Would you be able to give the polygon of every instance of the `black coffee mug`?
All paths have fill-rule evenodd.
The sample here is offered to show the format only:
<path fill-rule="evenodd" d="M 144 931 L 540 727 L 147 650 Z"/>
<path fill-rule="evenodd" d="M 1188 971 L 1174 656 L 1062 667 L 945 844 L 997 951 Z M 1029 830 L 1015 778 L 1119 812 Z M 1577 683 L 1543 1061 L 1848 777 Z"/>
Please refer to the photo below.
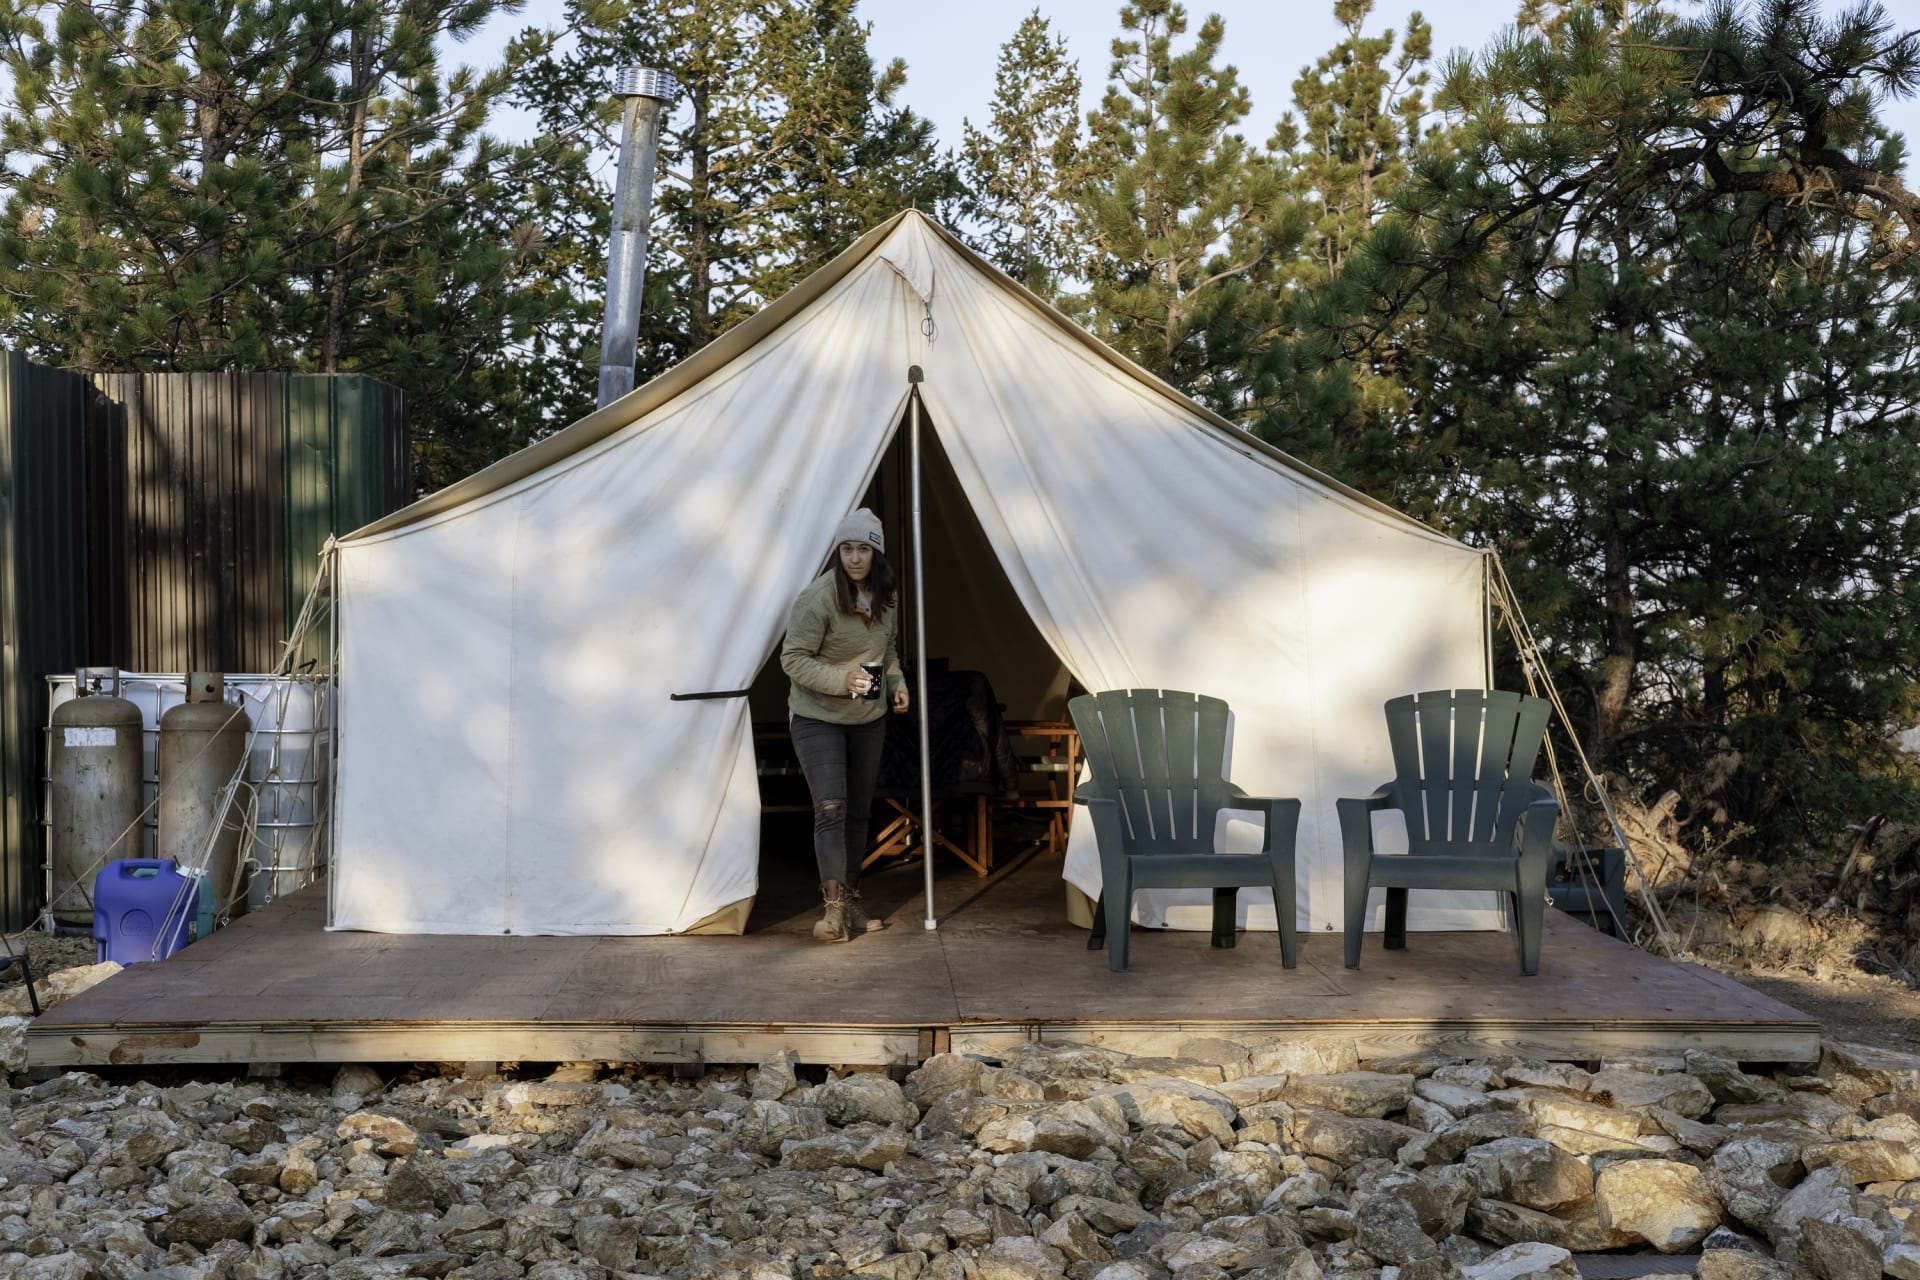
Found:
<path fill-rule="evenodd" d="M 864 697 L 868 700 L 879 700 L 882 696 L 884 681 L 882 676 L 883 670 L 883 664 L 878 662 L 861 662 L 861 669 L 868 675 L 870 682 L 868 689 Z"/>

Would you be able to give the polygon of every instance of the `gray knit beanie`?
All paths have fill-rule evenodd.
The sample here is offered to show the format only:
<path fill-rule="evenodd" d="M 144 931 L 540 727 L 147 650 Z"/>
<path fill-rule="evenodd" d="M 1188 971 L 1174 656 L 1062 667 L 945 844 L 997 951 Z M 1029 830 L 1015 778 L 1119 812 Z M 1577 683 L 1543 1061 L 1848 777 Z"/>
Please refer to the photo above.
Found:
<path fill-rule="evenodd" d="M 870 510 L 864 507 L 855 510 L 843 519 L 835 530 L 831 545 L 836 548 L 843 542 L 868 542 L 879 552 L 884 553 L 884 532 L 879 518 Z"/>

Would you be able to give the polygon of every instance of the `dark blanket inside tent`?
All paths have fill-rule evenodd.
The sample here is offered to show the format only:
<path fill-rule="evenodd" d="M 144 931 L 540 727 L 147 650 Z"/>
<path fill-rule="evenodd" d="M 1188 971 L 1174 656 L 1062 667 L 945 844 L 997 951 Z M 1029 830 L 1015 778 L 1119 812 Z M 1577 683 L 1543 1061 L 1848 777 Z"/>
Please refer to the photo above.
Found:
<path fill-rule="evenodd" d="M 983 792 L 995 796 L 1015 793 L 1018 785 L 1017 765 L 1005 731 L 1002 713 L 991 686 L 983 672 L 963 671 L 929 671 L 928 683 L 930 758 L 934 796 L 940 797 Z M 889 714 L 877 790 L 880 795 L 917 796 L 920 788 L 918 730 L 918 708 L 905 715 Z"/>

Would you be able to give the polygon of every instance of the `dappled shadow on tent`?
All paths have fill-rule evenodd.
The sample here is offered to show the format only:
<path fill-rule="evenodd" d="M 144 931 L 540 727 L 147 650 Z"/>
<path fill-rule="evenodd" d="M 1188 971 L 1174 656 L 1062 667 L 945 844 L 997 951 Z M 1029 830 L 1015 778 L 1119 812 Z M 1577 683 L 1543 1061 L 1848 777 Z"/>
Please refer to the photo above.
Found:
<path fill-rule="evenodd" d="M 1119 361 L 917 216 L 906 216 L 657 384 L 399 520 L 342 541 L 348 634 L 334 924 L 397 932 L 646 933 L 691 929 L 755 895 L 761 815 L 749 720 L 780 719 L 780 677 L 771 703 L 685 697 L 741 688 L 766 663 L 793 595 L 825 559 L 827 533 L 869 480 L 899 543 L 907 517 L 900 444 L 886 438 L 907 407 L 907 364 L 926 369 L 930 657 L 984 672 L 1011 719 L 1058 717 L 1064 665 L 1095 689 L 1149 684 L 1219 694 L 1236 709 L 1233 779 L 1253 793 L 1303 797 L 1300 904 L 1318 929 L 1337 917 L 1339 852 L 1332 801 L 1373 787 L 1388 773 L 1379 704 L 1410 689 L 1480 682 L 1485 665 L 1484 558 L 1291 464 Z M 1065 867 L 1082 889 L 1097 890 L 1098 860 L 1076 839 Z M 1461 911 L 1414 927 L 1487 928 L 1487 912 Z"/>

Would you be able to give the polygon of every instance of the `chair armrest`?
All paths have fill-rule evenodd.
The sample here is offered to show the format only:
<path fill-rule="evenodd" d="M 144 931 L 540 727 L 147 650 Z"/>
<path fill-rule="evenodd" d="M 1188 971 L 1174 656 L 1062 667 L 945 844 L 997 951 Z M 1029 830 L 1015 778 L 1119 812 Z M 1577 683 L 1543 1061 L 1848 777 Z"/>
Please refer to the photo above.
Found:
<path fill-rule="evenodd" d="M 1358 798 L 1342 798 L 1337 800 L 1336 809 L 1341 830 L 1344 854 L 1348 860 L 1365 859 L 1371 856 L 1373 848 L 1373 836 L 1370 815 L 1375 812 L 1401 808 L 1395 785 L 1389 781 L 1367 796 Z"/>
<path fill-rule="evenodd" d="M 1383 784 L 1372 793 L 1364 797 L 1339 799 L 1336 803 L 1340 806 L 1348 806 L 1357 805 L 1364 806 L 1359 812 L 1371 813 L 1387 809 L 1396 809 L 1400 807 L 1397 798 L 1395 785 L 1391 782 Z"/>
<path fill-rule="evenodd" d="M 1231 807 L 1265 810 L 1266 816 L 1263 852 L 1271 853 L 1278 849 L 1291 856 L 1296 844 L 1298 822 L 1303 802 L 1295 798 L 1262 797 L 1250 796 L 1235 787 Z"/>
<path fill-rule="evenodd" d="M 1105 788 L 1097 781 L 1090 780 L 1075 787 L 1073 800 L 1075 804 L 1091 806 L 1098 804 L 1112 805 L 1117 802 L 1113 797 L 1105 793 Z"/>
<path fill-rule="evenodd" d="M 1531 789 L 1525 809 L 1521 815 L 1516 834 L 1520 856 L 1525 859 L 1539 859 L 1543 863 L 1550 854 L 1554 833 L 1560 813 L 1560 804 L 1548 788 L 1535 784 Z"/>

